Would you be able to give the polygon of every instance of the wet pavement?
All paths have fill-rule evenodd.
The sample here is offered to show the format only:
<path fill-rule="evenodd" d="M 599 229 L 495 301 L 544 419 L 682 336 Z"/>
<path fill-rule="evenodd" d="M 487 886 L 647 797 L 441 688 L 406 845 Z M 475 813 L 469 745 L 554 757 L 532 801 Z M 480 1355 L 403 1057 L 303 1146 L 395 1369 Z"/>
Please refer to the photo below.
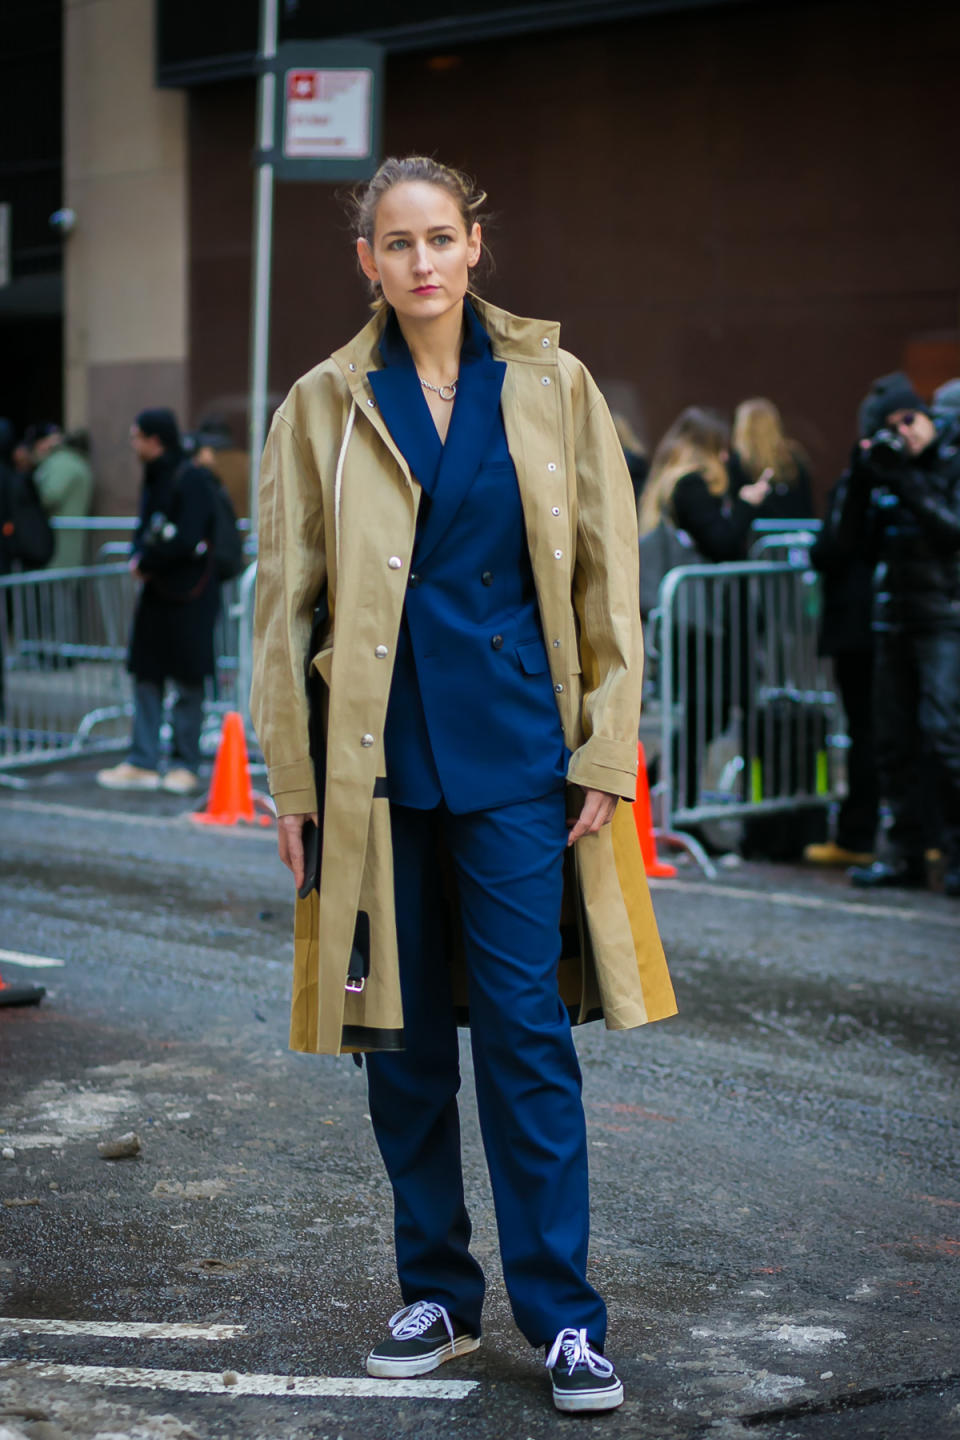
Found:
<path fill-rule="evenodd" d="M 4 979 L 41 981 L 49 991 L 41 1007 L 0 1011 L 0 1438 L 131 1436 L 135 1440 L 281 1436 L 378 1440 L 446 1435 L 462 1440 L 538 1440 L 564 1433 L 673 1440 L 960 1437 L 960 1084 L 960 905 L 933 893 L 856 894 L 841 876 L 751 862 L 707 883 L 693 867 L 655 888 L 655 902 L 676 979 L 681 1016 L 628 1034 L 580 1030 L 594 1197 L 591 1276 L 610 1303 L 610 1348 L 628 1395 L 615 1415 L 568 1420 L 552 1411 L 542 1361 L 515 1331 L 499 1275 L 495 1226 L 464 1055 L 465 1174 L 478 1254 L 491 1280 L 482 1349 L 402 1392 L 383 1382 L 357 1387 L 366 1350 L 398 1303 L 392 1264 L 390 1203 L 367 1117 L 363 1075 L 350 1060 L 292 1055 L 286 1048 L 291 918 L 290 891 L 269 831 L 200 829 L 174 796 L 107 796 L 76 770 L 0 796 L 0 948 L 64 963 L 36 969 L 0 961 Z M 143 1144 L 135 1159 L 105 1161 L 96 1143 L 134 1130 Z M 36 1322 L 72 1322 L 63 1334 Z"/>

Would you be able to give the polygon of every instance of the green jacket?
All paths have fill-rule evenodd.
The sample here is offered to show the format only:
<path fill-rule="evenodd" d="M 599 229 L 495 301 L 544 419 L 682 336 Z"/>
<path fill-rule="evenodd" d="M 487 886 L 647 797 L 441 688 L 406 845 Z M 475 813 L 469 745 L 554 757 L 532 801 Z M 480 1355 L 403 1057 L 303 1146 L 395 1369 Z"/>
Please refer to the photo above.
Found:
<path fill-rule="evenodd" d="M 94 483 L 91 468 L 84 456 L 62 443 L 44 458 L 34 473 L 34 480 L 43 506 L 50 518 L 87 516 L 91 511 Z M 57 531 L 55 550 L 48 568 L 65 568 L 83 565 L 87 562 L 85 533 Z"/>

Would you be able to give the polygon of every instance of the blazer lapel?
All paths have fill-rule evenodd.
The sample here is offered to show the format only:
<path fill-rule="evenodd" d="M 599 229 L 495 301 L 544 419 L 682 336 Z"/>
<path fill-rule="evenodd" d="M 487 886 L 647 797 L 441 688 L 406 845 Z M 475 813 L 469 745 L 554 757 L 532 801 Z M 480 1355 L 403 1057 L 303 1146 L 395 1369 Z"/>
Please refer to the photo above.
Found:
<path fill-rule="evenodd" d="M 443 446 L 431 506 L 418 543 L 417 564 L 423 564 L 446 532 L 480 469 L 488 446 L 491 430 L 498 413 L 506 363 L 485 356 L 462 366 L 447 438 Z"/>
<path fill-rule="evenodd" d="M 432 495 L 436 485 L 443 449 L 438 433 L 423 398 L 417 374 L 412 364 L 390 364 L 385 368 L 368 372 L 367 376 L 386 426 L 406 460 L 413 475 L 428 495 Z"/>

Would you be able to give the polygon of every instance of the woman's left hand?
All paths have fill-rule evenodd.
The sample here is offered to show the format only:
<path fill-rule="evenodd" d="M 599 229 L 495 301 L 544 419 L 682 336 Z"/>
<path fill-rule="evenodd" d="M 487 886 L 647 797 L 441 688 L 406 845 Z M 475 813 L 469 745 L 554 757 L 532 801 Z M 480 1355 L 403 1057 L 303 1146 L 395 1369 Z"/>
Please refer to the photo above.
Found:
<path fill-rule="evenodd" d="M 569 847 L 585 834 L 598 832 L 611 821 L 618 802 L 618 796 L 609 794 L 600 790 L 587 788 L 584 792 L 584 802 L 580 815 L 576 820 L 567 822 L 571 826 L 567 842 Z"/>

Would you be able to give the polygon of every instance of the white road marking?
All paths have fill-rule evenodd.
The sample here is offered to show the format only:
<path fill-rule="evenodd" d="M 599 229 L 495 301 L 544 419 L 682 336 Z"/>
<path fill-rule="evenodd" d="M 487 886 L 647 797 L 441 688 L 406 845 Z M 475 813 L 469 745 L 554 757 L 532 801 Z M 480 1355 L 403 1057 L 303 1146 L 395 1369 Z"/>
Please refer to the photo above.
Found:
<path fill-rule="evenodd" d="M 44 957 L 0 948 L 0 961 L 24 967 L 35 968 L 56 968 L 63 967 L 66 962 L 60 958 Z"/>
<path fill-rule="evenodd" d="M 432 1381 L 427 1379 L 393 1380 L 348 1377 L 300 1376 L 237 1373 L 227 1385 L 222 1371 L 195 1371 L 102 1366 L 69 1365 L 0 1358 L 0 1372 L 27 1373 L 39 1379 L 202 1394 L 301 1397 L 340 1397 L 394 1401 L 400 1399 L 443 1400 L 462 1400 L 478 1387 L 478 1381 Z"/>
<path fill-rule="evenodd" d="M 150 1339 L 198 1339 L 221 1340 L 233 1338 L 246 1333 L 246 1325 L 141 1322 L 72 1321 L 67 1320 L 0 1317 L 0 1331 L 33 1334 L 69 1335 Z"/>
<path fill-rule="evenodd" d="M 5 799 L 4 811 L 16 811 L 93 822 L 108 822 L 123 825 L 133 825 L 139 828 L 182 829 L 190 823 L 190 811 L 171 816 L 162 816 L 88 808 L 57 803 L 15 799 Z M 230 836 L 266 840 L 276 845 L 276 833 L 272 827 L 239 825 L 230 828 Z M 218 838 L 223 837 L 223 830 L 219 828 L 216 832 Z"/>
<path fill-rule="evenodd" d="M 754 890 L 732 885 L 725 885 L 677 879 L 671 880 L 651 878 L 648 883 L 651 889 L 662 889 L 709 894 L 729 899 L 768 903 L 778 905 L 815 910 L 833 910 L 869 918 L 879 921 L 896 920 L 946 926 L 952 929 L 957 925 L 958 915 L 943 915 L 913 908 L 845 901 L 790 892 Z"/>

